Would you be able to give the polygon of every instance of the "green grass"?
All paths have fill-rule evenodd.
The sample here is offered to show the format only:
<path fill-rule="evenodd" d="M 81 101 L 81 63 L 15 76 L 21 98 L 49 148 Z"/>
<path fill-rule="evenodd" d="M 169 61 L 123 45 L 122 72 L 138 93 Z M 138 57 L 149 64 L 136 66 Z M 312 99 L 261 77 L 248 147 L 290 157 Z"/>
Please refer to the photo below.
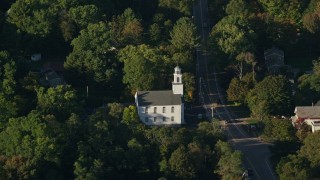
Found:
<path fill-rule="evenodd" d="M 248 124 L 256 124 L 260 121 L 254 119 L 251 119 L 246 121 Z"/>

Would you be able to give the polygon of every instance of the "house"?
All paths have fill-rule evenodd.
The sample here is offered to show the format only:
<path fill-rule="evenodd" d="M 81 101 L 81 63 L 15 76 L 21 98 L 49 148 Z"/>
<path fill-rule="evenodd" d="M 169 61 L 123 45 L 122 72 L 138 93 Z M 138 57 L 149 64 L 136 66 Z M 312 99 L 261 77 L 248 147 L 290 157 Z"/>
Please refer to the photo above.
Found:
<path fill-rule="evenodd" d="M 305 123 L 311 126 L 313 131 L 313 132 L 319 129 L 320 129 L 320 106 L 297 106 L 294 112 L 295 114 L 296 115 L 291 117 L 292 122 L 295 127 L 301 127 L 299 126 L 303 124 L 301 123 Z"/>
<path fill-rule="evenodd" d="M 174 79 L 172 83 L 172 90 L 154 91 L 140 91 L 136 92 L 135 97 L 135 101 L 139 117 L 142 122 L 147 125 L 180 125 L 185 123 L 184 118 L 184 112 L 183 91 L 183 87 L 181 70 L 178 66 L 174 68 Z"/>
<path fill-rule="evenodd" d="M 59 85 L 64 85 L 66 84 L 64 80 L 62 75 L 64 71 L 65 70 L 63 66 L 63 62 L 48 62 L 44 64 L 41 70 L 41 72 L 43 76 L 44 80 L 43 84 L 52 87 L 56 87 Z"/>
<path fill-rule="evenodd" d="M 270 48 L 272 49 L 268 49 L 264 51 L 264 53 L 265 63 L 269 73 L 276 74 L 280 73 L 280 68 L 284 66 L 284 52 L 281 50 L 274 47 Z"/>

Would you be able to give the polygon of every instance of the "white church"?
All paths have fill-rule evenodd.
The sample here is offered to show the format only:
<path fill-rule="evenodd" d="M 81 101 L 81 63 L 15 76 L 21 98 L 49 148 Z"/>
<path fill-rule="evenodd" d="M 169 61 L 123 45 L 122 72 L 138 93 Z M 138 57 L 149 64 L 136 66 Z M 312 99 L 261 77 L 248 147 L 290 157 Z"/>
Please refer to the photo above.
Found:
<path fill-rule="evenodd" d="M 180 125 L 185 123 L 184 118 L 184 112 L 183 91 L 183 87 L 181 70 L 178 66 L 174 68 L 174 79 L 172 83 L 172 90 L 156 91 L 140 91 L 136 92 L 135 97 L 135 101 L 139 117 L 142 122 L 147 125 Z"/>

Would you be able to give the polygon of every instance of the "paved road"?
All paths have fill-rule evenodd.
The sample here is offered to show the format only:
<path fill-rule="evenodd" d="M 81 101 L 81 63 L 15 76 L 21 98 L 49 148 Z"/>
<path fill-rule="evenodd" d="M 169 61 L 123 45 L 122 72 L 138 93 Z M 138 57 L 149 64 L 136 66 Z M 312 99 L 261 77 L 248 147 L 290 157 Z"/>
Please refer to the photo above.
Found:
<path fill-rule="evenodd" d="M 208 62 L 209 55 L 205 46 L 198 48 L 196 53 L 197 57 L 197 72 L 199 95 L 199 100 L 205 111 L 208 117 L 215 115 L 217 117 L 221 120 L 226 120 L 233 123 L 226 124 L 226 132 L 229 138 L 229 142 L 238 150 L 243 151 L 245 158 L 244 164 L 246 168 L 251 168 L 255 174 L 252 179 L 263 180 L 275 180 L 276 178 L 267 158 L 271 155 L 268 146 L 270 145 L 262 142 L 259 139 L 248 136 L 241 128 L 241 126 L 234 115 L 228 110 L 227 106 L 223 105 L 225 101 L 224 93 L 219 87 L 214 69 L 209 69 Z M 207 16 L 207 0 L 199 0 L 198 4 L 194 6 L 194 19 L 201 37 L 202 42 L 205 42 L 211 29 L 210 23 Z M 212 104 L 216 102 L 221 102 L 220 106 L 214 109 Z"/>

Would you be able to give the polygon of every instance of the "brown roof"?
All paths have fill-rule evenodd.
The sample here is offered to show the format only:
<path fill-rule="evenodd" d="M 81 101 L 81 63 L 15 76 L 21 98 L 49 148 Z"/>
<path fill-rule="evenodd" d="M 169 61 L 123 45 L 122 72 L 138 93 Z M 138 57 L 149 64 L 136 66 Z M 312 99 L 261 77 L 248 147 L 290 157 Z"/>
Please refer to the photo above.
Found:
<path fill-rule="evenodd" d="M 320 106 L 297 106 L 295 109 L 295 114 L 300 118 L 320 118 Z"/>

